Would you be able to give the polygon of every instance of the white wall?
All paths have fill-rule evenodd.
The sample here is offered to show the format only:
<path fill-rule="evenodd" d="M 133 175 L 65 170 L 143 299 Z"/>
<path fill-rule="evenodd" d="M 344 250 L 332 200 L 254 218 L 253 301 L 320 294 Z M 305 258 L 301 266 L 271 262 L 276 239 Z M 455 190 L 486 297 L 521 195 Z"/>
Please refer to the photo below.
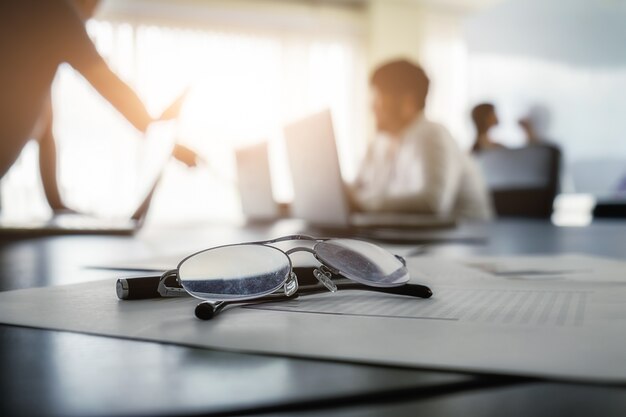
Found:
<path fill-rule="evenodd" d="M 494 134 L 504 143 L 515 146 L 522 144 L 522 133 L 516 122 L 532 105 L 539 104 L 549 109 L 552 117 L 547 136 L 563 148 L 567 162 L 570 191 L 591 192 L 603 195 L 610 194 L 626 174 L 626 94 L 626 4 L 622 2 L 597 2 L 582 0 L 510 0 L 470 17 L 465 24 L 470 51 L 470 99 L 473 103 L 486 100 L 496 102 L 502 124 Z"/>
<path fill-rule="evenodd" d="M 369 64 L 371 71 L 387 60 L 399 58 L 408 58 L 420 64 L 426 71 L 431 81 L 431 87 L 426 112 L 430 118 L 445 125 L 463 148 L 469 147 L 469 140 L 466 123 L 467 107 L 467 52 L 463 38 L 461 19 L 463 14 L 459 9 L 460 5 L 449 2 L 448 7 L 435 7 L 431 4 L 414 1 L 390 0 L 371 1 L 368 10 L 368 41 Z"/>

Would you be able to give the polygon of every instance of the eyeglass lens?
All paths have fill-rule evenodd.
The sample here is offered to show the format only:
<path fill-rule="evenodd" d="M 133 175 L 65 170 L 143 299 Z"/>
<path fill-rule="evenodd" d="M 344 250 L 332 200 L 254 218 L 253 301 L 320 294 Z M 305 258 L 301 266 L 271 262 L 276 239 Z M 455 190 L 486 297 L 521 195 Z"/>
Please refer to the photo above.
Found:
<path fill-rule="evenodd" d="M 376 245 L 364 241 L 349 239 L 331 239 L 316 243 L 314 250 L 318 259 L 323 263 L 339 272 L 346 277 L 353 280 L 371 286 L 384 287 L 398 286 L 409 281 L 409 273 L 403 262 L 386 250 Z"/>
<path fill-rule="evenodd" d="M 269 294 L 275 291 L 284 284 L 291 270 L 291 261 L 285 253 L 274 247 L 254 244 L 244 244 L 218 247 L 194 254 L 181 262 L 178 268 L 179 280 L 184 289 L 193 296 L 205 300 L 222 300 L 226 301 L 251 299 Z"/>

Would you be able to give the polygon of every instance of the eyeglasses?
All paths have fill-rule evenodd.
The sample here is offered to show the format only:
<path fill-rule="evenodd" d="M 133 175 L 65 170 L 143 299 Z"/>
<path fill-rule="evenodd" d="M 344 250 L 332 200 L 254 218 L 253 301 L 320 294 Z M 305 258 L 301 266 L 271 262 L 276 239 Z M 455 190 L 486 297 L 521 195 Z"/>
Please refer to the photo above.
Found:
<path fill-rule="evenodd" d="M 201 300 L 195 311 L 196 317 L 205 320 L 213 318 L 227 305 L 255 302 L 278 301 L 326 291 L 349 290 L 367 290 L 414 297 L 429 298 L 433 293 L 428 287 L 408 283 L 410 276 L 404 259 L 368 242 L 352 239 L 319 239 L 304 235 L 291 235 L 271 240 L 219 246 L 195 253 L 183 259 L 175 269 L 165 272 L 159 280 L 158 293 L 164 297 L 190 295 Z M 313 275 L 320 284 L 305 286 L 299 286 L 290 255 L 297 252 L 309 252 L 321 265 L 313 269 Z M 289 241 L 310 241 L 310 247 L 300 246 L 284 250 L 271 245 Z"/>

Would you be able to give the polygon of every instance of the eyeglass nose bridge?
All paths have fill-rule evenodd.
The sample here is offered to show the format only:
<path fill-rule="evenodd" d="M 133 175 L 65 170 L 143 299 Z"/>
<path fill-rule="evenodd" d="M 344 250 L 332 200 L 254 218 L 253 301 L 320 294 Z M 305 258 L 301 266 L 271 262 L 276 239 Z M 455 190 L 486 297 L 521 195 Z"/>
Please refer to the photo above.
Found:
<path fill-rule="evenodd" d="M 324 260 L 319 258 L 318 254 L 314 249 L 306 247 L 296 247 L 285 251 L 286 255 L 291 255 L 292 253 L 301 252 L 307 252 L 313 255 L 316 260 L 322 264 L 320 268 L 321 272 L 326 275 L 331 274 L 340 274 L 340 271 L 326 264 Z"/>
<path fill-rule="evenodd" d="M 315 278 L 331 292 L 336 292 L 337 288 L 336 284 L 331 280 L 332 274 L 337 274 L 340 272 L 328 266 L 318 257 L 317 252 L 313 249 L 306 247 L 296 247 L 290 249 L 285 252 L 288 256 L 296 252 L 307 252 L 312 254 L 315 258 L 315 259 L 321 263 L 320 267 L 313 270 L 313 274 Z M 287 288 L 285 285 L 285 293 Z"/>
<path fill-rule="evenodd" d="M 186 296 L 187 294 L 186 290 L 181 287 L 173 287 L 167 285 L 167 280 L 173 278 L 179 283 L 178 278 L 178 269 L 173 269 L 167 271 L 162 274 L 159 283 L 157 291 L 163 297 L 171 297 Z"/>

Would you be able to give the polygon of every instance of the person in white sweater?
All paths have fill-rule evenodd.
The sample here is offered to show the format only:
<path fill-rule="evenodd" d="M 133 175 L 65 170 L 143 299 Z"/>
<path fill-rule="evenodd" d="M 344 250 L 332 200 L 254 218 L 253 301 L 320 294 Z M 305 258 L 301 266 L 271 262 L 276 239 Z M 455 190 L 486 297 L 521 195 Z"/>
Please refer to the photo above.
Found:
<path fill-rule="evenodd" d="M 461 219 L 488 220 L 493 216 L 491 201 L 480 171 L 470 156 L 461 150 L 446 128 L 427 119 L 424 113 L 429 84 L 429 79 L 420 67 L 406 60 L 391 61 L 377 69 L 371 79 L 373 94 L 373 108 L 379 134 L 371 144 L 356 180 L 351 189 L 352 200 L 357 210 L 380 212 L 406 212 L 435 215 L 454 216 Z"/>

